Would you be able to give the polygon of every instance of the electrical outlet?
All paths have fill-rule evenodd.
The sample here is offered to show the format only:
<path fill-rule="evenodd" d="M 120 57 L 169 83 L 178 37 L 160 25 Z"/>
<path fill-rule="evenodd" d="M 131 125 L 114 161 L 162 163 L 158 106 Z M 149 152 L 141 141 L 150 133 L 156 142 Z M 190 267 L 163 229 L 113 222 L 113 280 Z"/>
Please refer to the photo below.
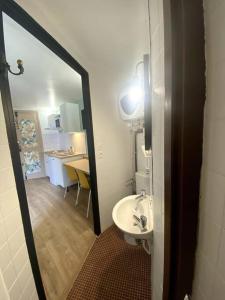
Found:
<path fill-rule="evenodd" d="M 102 159 L 103 157 L 103 151 L 98 151 L 97 153 L 97 157 L 98 159 Z"/>
<path fill-rule="evenodd" d="M 103 151 L 103 144 L 100 142 L 98 142 L 96 148 L 97 159 L 102 159 L 104 154 Z"/>

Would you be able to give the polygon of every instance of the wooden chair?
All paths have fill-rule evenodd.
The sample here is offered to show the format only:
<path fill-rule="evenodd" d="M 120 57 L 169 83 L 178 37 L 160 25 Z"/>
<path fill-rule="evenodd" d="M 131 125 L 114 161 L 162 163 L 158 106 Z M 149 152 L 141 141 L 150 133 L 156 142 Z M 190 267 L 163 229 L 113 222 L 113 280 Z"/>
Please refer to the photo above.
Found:
<path fill-rule="evenodd" d="M 79 188 L 79 180 L 76 172 L 74 168 L 70 167 L 71 166 L 64 165 L 65 169 L 66 167 L 67 174 L 70 180 L 73 182 L 78 184 L 78 190 Z M 65 189 L 64 196 L 65 199 L 68 189 L 69 186 L 68 185 Z"/>
<path fill-rule="evenodd" d="M 83 189 L 89 190 L 88 202 L 86 218 L 87 217 L 88 219 L 89 211 L 91 197 L 91 193 L 90 180 L 88 175 L 81 171 L 77 169 L 76 172 L 78 176 L 79 182 L 78 191 L 76 201 L 76 207 L 78 204 L 80 191 L 83 187 Z"/>

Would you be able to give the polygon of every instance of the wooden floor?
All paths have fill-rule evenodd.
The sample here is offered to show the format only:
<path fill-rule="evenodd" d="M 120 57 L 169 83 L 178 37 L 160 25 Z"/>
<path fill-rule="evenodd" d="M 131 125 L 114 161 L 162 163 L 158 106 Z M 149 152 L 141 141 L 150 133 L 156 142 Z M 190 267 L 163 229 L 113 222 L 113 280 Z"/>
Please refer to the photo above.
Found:
<path fill-rule="evenodd" d="M 74 280 L 78 274 L 81 267 L 95 239 L 95 236 L 92 229 L 92 216 L 87 219 L 85 218 L 88 196 L 85 191 L 81 191 L 79 205 L 75 207 L 76 188 L 71 188 L 65 199 L 63 198 L 64 190 L 51 184 L 47 178 L 28 180 L 25 184 L 28 197 L 28 202 L 36 248 L 42 278 L 48 300 L 61 300 L 65 299 L 73 284 Z"/>

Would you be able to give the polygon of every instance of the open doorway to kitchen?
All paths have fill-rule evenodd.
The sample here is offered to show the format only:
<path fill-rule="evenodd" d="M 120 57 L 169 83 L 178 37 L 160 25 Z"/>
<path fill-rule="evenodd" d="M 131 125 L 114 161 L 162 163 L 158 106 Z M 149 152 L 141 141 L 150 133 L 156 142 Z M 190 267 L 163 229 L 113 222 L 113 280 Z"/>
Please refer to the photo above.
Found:
<path fill-rule="evenodd" d="M 40 299 L 64 299 L 68 293 L 96 236 L 100 233 L 100 226 L 98 206 L 96 173 L 88 77 L 88 73 L 55 41 L 45 31 L 20 9 L 15 12 L 7 6 L 6 12 L 2 12 L 0 33 L 3 43 L 1 47 L 1 92 L 15 176 L 28 249 L 36 285 Z M 15 63 L 18 59 L 22 59 L 17 66 L 21 67 L 19 77 L 9 71 L 16 73 Z"/>

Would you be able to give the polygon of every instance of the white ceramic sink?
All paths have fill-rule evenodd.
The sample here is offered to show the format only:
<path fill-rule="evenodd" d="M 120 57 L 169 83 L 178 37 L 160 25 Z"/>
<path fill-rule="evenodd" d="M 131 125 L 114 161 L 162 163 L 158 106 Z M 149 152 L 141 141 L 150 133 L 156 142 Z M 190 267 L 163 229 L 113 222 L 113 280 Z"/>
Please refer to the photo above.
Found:
<path fill-rule="evenodd" d="M 141 202 L 139 202 L 137 211 L 135 211 L 136 206 L 139 199 L 135 199 L 138 195 L 132 195 L 126 197 L 122 199 L 114 206 L 113 210 L 112 215 L 114 222 L 119 229 L 125 233 L 128 234 L 136 239 L 147 239 L 151 236 L 153 229 L 153 225 L 152 212 L 150 196 L 146 196 Z M 133 216 L 135 214 L 139 218 L 141 214 L 147 217 L 146 231 L 142 231 L 140 226 L 135 225 L 136 222 Z"/>

